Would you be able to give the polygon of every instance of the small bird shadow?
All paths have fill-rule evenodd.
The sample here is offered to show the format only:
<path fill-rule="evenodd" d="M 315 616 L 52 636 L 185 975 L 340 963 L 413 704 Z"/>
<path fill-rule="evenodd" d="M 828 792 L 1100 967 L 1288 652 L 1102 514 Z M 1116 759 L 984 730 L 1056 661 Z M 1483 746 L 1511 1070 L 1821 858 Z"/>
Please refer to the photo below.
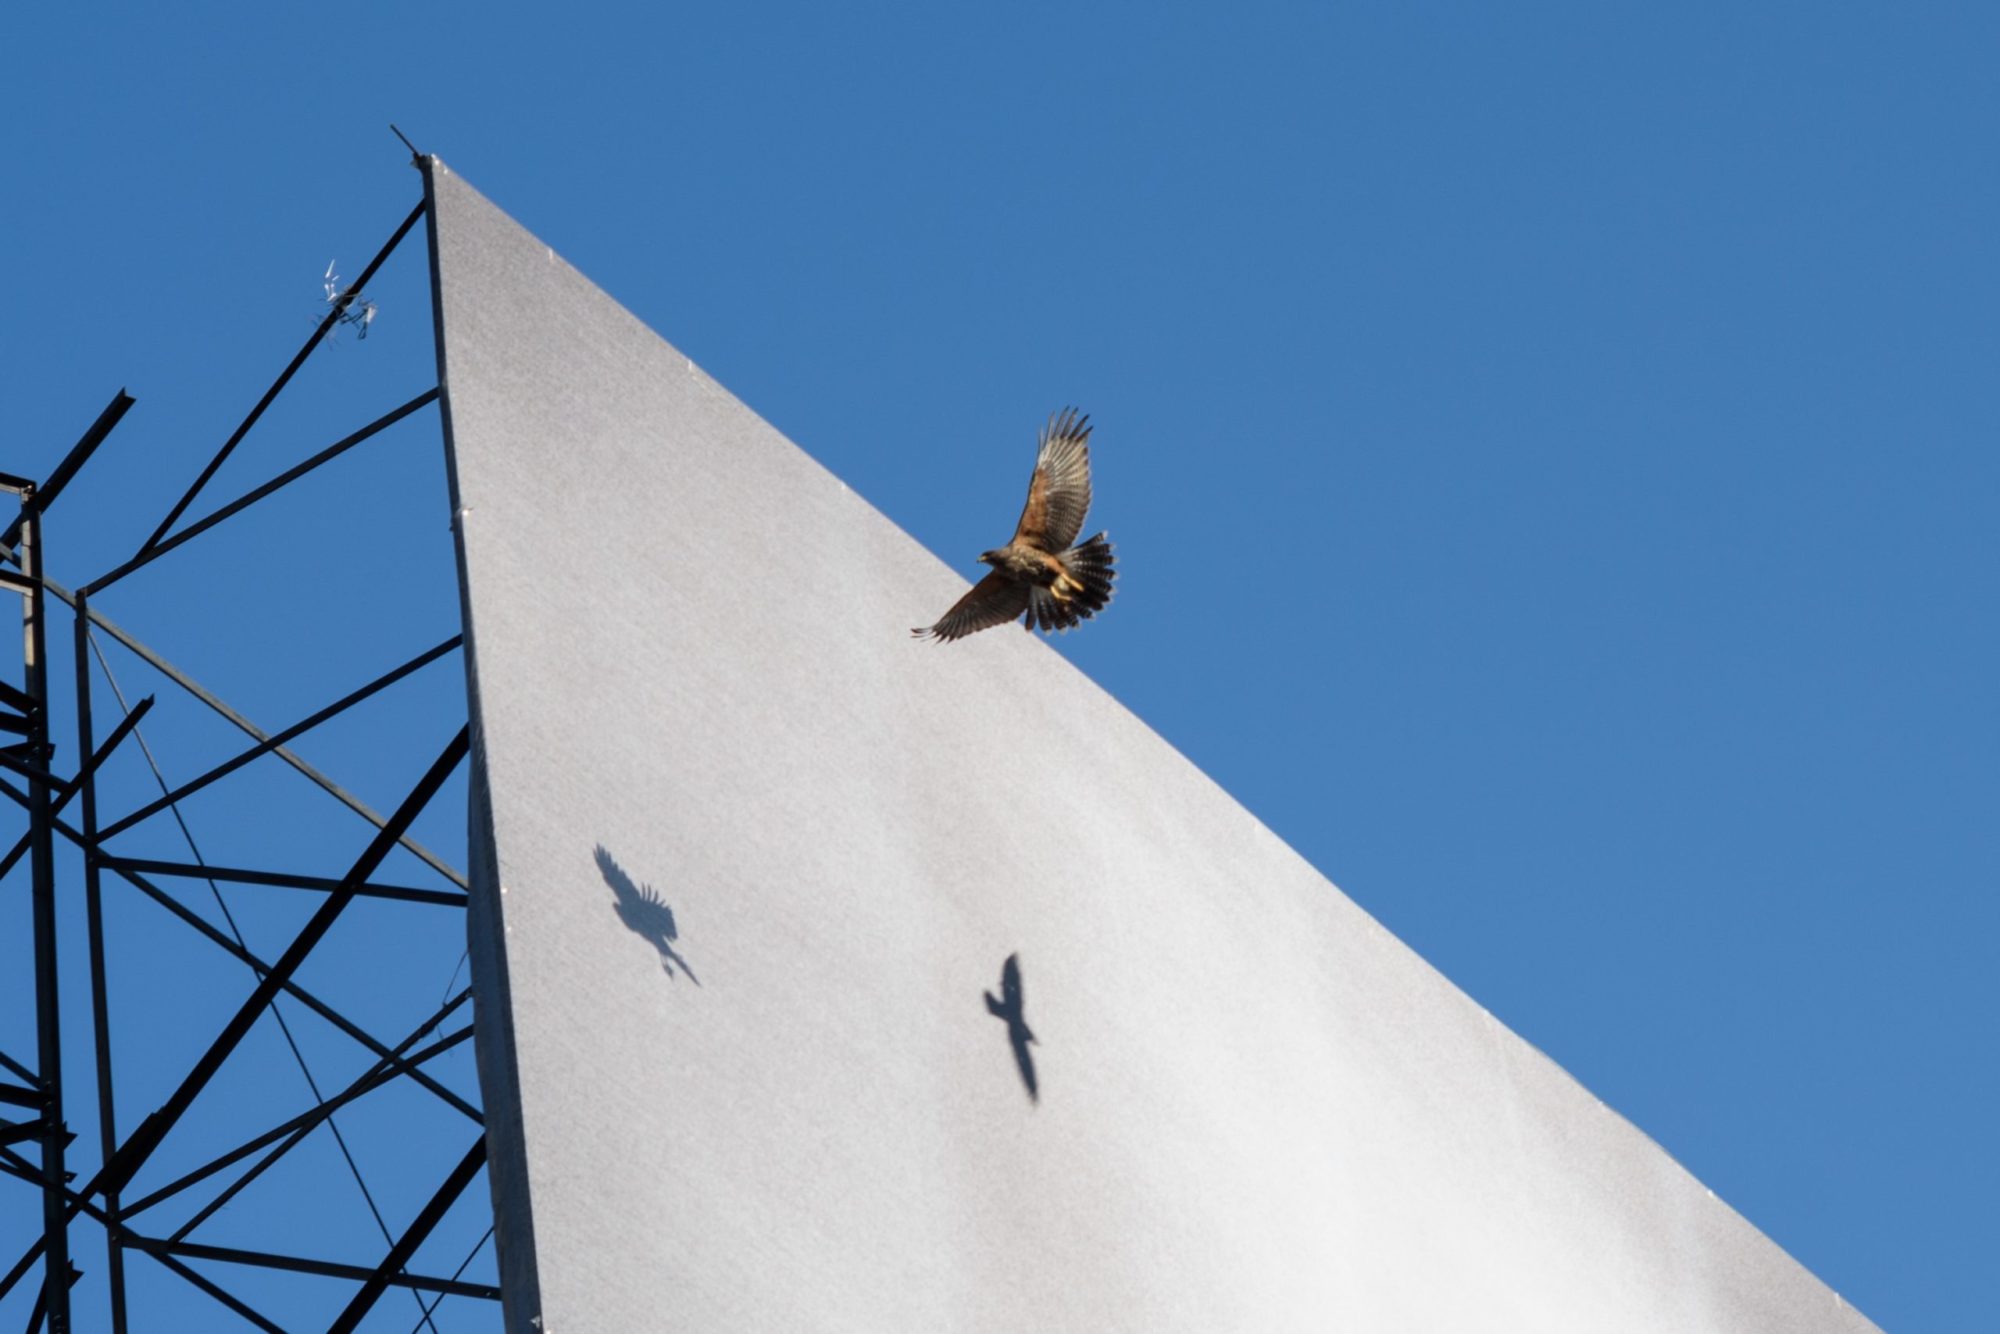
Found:
<path fill-rule="evenodd" d="M 671 907 L 647 885 L 637 884 L 601 844 L 595 848 L 594 857 L 605 881 L 616 897 L 615 910 L 624 925 L 654 946 L 659 955 L 663 969 L 670 978 L 676 976 L 676 967 L 699 987 L 699 981 L 686 961 L 673 946 L 679 935 Z"/>
<path fill-rule="evenodd" d="M 986 1007 L 989 1013 L 1007 1024 L 1009 1040 L 1019 1072 L 1031 1101 L 1038 1104 L 1038 1082 L 1032 1055 L 1028 1046 L 1038 1041 L 1026 1022 L 1023 1010 L 1023 995 L 1017 955 L 1010 955 L 1004 963 L 1001 986 L 1001 998 L 996 999 L 991 992 L 983 992 Z"/>

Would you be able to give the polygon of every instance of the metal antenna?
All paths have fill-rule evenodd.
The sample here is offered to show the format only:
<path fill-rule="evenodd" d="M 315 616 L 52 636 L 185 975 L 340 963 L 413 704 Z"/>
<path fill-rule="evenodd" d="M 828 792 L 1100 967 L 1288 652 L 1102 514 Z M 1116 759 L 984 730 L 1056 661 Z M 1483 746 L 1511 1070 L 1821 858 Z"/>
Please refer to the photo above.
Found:
<path fill-rule="evenodd" d="M 391 122 L 389 127 L 410 151 L 413 165 L 417 164 L 423 156 L 410 140 Z"/>

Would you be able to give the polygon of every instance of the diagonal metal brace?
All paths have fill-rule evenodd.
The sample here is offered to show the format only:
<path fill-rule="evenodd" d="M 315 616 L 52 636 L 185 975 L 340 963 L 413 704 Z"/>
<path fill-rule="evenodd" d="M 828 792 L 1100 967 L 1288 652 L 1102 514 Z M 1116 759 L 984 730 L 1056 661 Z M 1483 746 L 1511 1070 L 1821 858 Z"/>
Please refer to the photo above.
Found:
<path fill-rule="evenodd" d="M 311 1131 L 344 1105 L 398 1078 L 406 1069 L 412 1072 L 424 1063 L 451 1050 L 471 1036 L 470 1024 L 413 1054 L 407 1050 L 469 996 L 469 988 L 438 1013 L 429 1018 L 392 1051 L 337 1094 L 215 1158 L 127 1206 L 122 1211 L 126 1217 L 134 1216 L 181 1192 L 272 1143 Z M 201 1214 L 181 1226 L 170 1239 L 178 1241 L 205 1215 L 221 1205 L 216 1199 Z M 268 1161 L 230 1186 L 232 1194 L 247 1183 L 248 1176 L 261 1171 Z M 296 1138 L 282 1146 L 289 1150 Z"/>
<path fill-rule="evenodd" d="M 50 808 L 51 815 L 58 815 L 74 794 L 81 789 L 90 776 L 105 762 L 116 748 L 133 730 L 154 704 L 154 697 L 149 695 L 143 698 L 120 722 L 80 769 Z M 28 850 L 31 844 L 31 835 L 23 835 L 6 855 L 0 858 L 0 877 L 4 877 Z"/>
<path fill-rule="evenodd" d="M 334 304 L 304 345 L 140 549 L 141 555 L 158 545 L 168 532 L 302 365 L 306 359 L 344 314 L 352 301 L 424 213 L 427 205 L 420 201 L 354 283 Z"/>
<path fill-rule="evenodd" d="M 45 483 L 35 490 L 22 515 L 14 519 L 0 535 L 0 548 L 11 549 L 16 545 L 31 510 L 37 514 L 47 511 L 57 496 L 137 400 L 122 388 L 51 473 Z"/>
<path fill-rule="evenodd" d="M 95 595 L 126 576 L 328 462 L 438 398 L 439 390 L 433 387 L 274 478 L 190 525 L 169 538 L 159 541 L 83 588 L 81 593 Z"/>
<path fill-rule="evenodd" d="M 420 669 L 458 647 L 463 635 L 453 635 L 438 645 L 402 664 L 290 727 L 270 736 L 181 786 L 101 829 L 98 834 L 99 842 L 105 841 L 203 788 Z"/>
<path fill-rule="evenodd" d="M 379 1298 L 393 1278 L 406 1264 L 486 1161 L 486 1137 L 482 1134 L 423 1209 L 349 1304 L 329 1327 L 329 1334 L 350 1334 Z"/>

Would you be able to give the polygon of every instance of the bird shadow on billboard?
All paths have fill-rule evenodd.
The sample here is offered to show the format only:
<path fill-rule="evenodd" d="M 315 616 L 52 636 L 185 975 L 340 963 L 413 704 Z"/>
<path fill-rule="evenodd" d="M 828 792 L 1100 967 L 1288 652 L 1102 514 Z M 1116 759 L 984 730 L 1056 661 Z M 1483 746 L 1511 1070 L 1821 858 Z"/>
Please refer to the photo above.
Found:
<path fill-rule="evenodd" d="M 1039 1042 L 1025 1020 L 1024 997 L 1018 958 L 1016 954 L 1008 957 L 1003 966 L 1001 997 L 996 997 L 990 992 L 983 993 L 986 1008 L 990 1015 L 1006 1023 L 1009 1041 L 1021 1079 L 1031 1103 L 1039 1102 L 1039 1083 L 1030 1045 Z"/>
<path fill-rule="evenodd" d="M 679 934 L 672 909 L 650 886 L 636 882 L 601 844 L 596 846 L 594 856 L 604 880 L 614 893 L 616 914 L 625 926 L 653 946 L 657 952 L 663 969 L 670 978 L 683 973 L 699 987 L 699 981 L 692 969 L 673 946 Z"/>

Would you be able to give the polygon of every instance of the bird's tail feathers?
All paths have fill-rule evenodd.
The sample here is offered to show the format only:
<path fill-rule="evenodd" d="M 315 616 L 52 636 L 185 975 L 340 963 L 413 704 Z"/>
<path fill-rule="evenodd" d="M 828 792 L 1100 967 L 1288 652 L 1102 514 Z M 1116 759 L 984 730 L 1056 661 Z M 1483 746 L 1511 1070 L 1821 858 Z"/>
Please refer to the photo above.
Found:
<path fill-rule="evenodd" d="M 1061 591 L 1036 587 L 1030 591 L 1030 604 L 1023 623 L 1030 629 L 1067 630 L 1094 616 L 1110 601 L 1116 571 L 1112 546 L 1101 532 L 1064 552 L 1058 557 L 1067 575 L 1067 582 Z"/>
<path fill-rule="evenodd" d="M 1096 603 L 1095 609 L 1100 609 L 1109 599 L 1111 587 L 1115 576 L 1113 547 L 1101 531 L 1063 553 L 1059 558 L 1072 575 L 1084 582 L 1092 591 L 1101 594 L 1102 599 Z"/>

